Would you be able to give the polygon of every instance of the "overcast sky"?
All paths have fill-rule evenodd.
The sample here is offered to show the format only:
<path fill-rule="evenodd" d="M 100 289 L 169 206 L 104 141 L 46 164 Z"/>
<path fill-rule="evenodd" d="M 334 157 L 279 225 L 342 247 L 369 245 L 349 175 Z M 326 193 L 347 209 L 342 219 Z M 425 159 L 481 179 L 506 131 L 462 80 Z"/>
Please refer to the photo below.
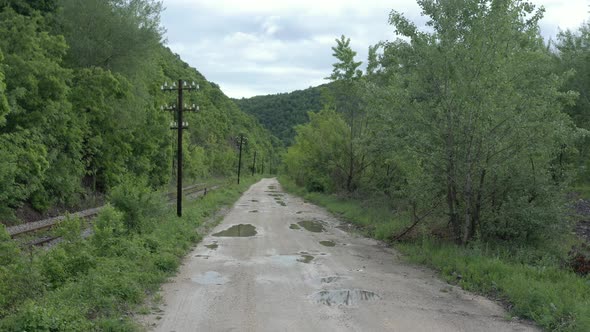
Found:
<path fill-rule="evenodd" d="M 201 72 L 207 79 L 220 85 L 224 93 L 233 98 L 288 92 L 328 82 L 323 79 L 331 74 L 333 60 L 331 48 L 335 43 L 335 39 L 343 34 L 351 38 L 351 45 L 358 54 L 357 59 L 366 62 L 368 46 L 383 40 L 392 40 L 396 38 L 391 27 L 387 22 L 389 12 L 393 9 L 403 13 L 420 27 L 427 20 L 420 16 L 420 10 L 415 0 L 386 1 L 382 0 L 258 0 L 254 1 L 238 0 L 164 0 L 165 9 L 162 15 L 162 23 L 166 30 L 167 45 L 184 60 Z M 545 16 L 541 23 L 541 31 L 545 38 L 554 38 L 559 29 L 577 29 L 588 16 L 590 0 L 534 0 L 531 2 L 546 7 Z"/>

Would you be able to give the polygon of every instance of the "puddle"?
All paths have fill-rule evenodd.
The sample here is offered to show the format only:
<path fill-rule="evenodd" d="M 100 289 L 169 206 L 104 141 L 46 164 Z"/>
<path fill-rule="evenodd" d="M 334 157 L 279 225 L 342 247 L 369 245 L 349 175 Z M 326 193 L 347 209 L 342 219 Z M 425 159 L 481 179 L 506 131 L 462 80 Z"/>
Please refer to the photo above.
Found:
<path fill-rule="evenodd" d="M 275 199 L 279 199 L 279 198 L 284 196 L 284 194 L 276 193 L 270 193 L 269 196 L 271 196 L 275 198 Z"/>
<path fill-rule="evenodd" d="M 191 278 L 192 281 L 202 285 L 221 285 L 226 283 L 230 280 L 228 278 L 223 276 L 219 273 L 215 271 L 209 271 L 195 277 Z"/>
<path fill-rule="evenodd" d="M 273 262 L 274 263 L 279 264 L 285 266 L 292 266 L 298 262 L 301 263 L 310 263 L 314 258 L 315 257 L 306 253 L 302 253 L 298 255 L 275 255 L 270 257 Z"/>
<path fill-rule="evenodd" d="M 273 255 L 275 256 L 271 256 L 271 260 L 275 263 L 286 266 L 290 266 L 295 264 L 299 258 L 299 256 L 297 255 Z"/>
<path fill-rule="evenodd" d="M 260 211 L 256 210 L 253 210 L 249 211 L 249 213 L 257 213 Z"/>
<path fill-rule="evenodd" d="M 207 259 L 210 257 L 207 255 L 203 255 L 199 254 L 194 256 L 194 257 L 205 258 L 203 259 Z"/>
<path fill-rule="evenodd" d="M 344 279 L 343 277 L 339 276 L 326 276 L 328 277 L 323 277 L 320 279 L 321 283 L 333 283 L 341 280 Z"/>
<path fill-rule="evenodd" d="M 380 299 L 379 295 L 373 292 L 359 289 L 341 289 L 337 290 L 323 290 L 316 293 L 310 297 L 317 303 L 326 305 L 330 306 L 335 305 L 357 305 L 361 302 L 366 301 L 371 301 Z"/>
<path fill-rule="evenodd" d="M 296 260 L 299 262 L 306 263 L 306 264 L 311 262 L 314 258 L 314 256 L 305 254 L 304 254 L 299 258 Z"/>
<path fill-rule="evenodd" d="M 277 203 L 283 206 L 286 206 L 286 203 L 285 202 L 281 200 L 277 200 Z"/>
<path fill-rule="evenodd" d="M 269 189 L 273 190 L 276 189 L 276 186 L 273 185 L 269 185 L 268 188 Z"/>
<path fill-rule="evenodd" d="M 251 202 L 260 202 L 258 200 L 252 199 Z"/>
<path fill-rule="evenodd" d="M 319 243 L 324 246 L 330 247 L 334 247 L 336 245 L 333 241 L 329 241 L 329 240 L 327 241 L 320 241 Z"/>
<path fill-rule="evenodd" d="M 218 244 L 216 243 L 211 243 L 213 244 L 205 245 L 205 247 L 212 250 L 216 250 L 218 248 Z"/>
<path fill-rule="evenodd" d="M 325 230 L 321 222 L 320 221 L 312 220 L 304 220 L 297 223 L 299 224 L 299 225 L 309 231 L 318 233 L 320 232 L 324 232 Z"/>
<path fill-rule="evenodd" d="M 299 230 L 300 228 L 300 226 L 296 224 L 291 224 L 289 228 L 295 230 Z"/>
<path fill-rule="evenodd" d="M 235 225 L 223 231 L 213 234 L 213 236 L 220 237 L 249 237 L 253 236 L 257 234 L 256 228 L 250 224 L 238 224 L 240 225 Z"/>
<path fill-rule="evenodd" d="M 297 211 L 296 214 L 301 214 L 305 211 Z"/>

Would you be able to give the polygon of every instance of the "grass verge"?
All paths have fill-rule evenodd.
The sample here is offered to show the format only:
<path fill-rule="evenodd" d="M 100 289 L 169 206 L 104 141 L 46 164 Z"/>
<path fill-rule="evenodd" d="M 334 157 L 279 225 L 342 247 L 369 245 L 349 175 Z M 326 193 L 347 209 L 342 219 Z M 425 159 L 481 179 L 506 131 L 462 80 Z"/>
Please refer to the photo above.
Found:
<path fill-rule="evenodd" d="M 394 245 L 409 261 L 426 265 L 438 270 L 443 278 L 449 282 L 455 283 L 467 290 L 485 295 L 504 302 L 512 315 L 533 320 L 540 326 L 550 331 L 590 331 L 590 277 L 581 277 L 561 267 L 559 262 L 553 259 L 547 259 L 539 249 L 521 248 L 509 249 L 481 244 L 475 244 L 469 247 L 462 247 L 424 237 L 410 242 L 398 243 Z M 407 220 L 403 217 L 393 216 L 391 212 L 373 208 L 369 209 L 360 202 L 352 199 L 344 199 L 334 195 L 307 192 L 286 178 L 281 178 L 280 182 L 285 190 L 326 208 L 331 212 L 364 229 L 364 234 L 384 240 L 394 231 L 407 225 Z M 535 258 L 524 258 L 531 256 Z"/>
<path fill-rule="evenodd" d="M 113 204 L 119 208 L 107 207 L 94 221 L 94 234 L 86 240 L 80 237 L 82 221 L 75 218 L 61 224 L 59 231 L 65 241 L 50 250 L 37 249 L 32 253 L 21 252 L 16 243 L 9 238 L 4 229 L 0 229 L 0 331 L 134 331 L 142 329 L 133 321 L 133 312 L 139 309 L 147 296 L 156 292 L 162 283 L 175 273 L 183 257 L 202 237 L 195 229 L 223 206 L 233 204 L 256 179 L 246 177 L 241 185 L 229 185 L 211 192 L 203 198 L 185 203 L 182 219 L 175 216 L 175 209 L 160 204 L 161 198 L 133 188 L 123 188 L 113 198 Z"/>

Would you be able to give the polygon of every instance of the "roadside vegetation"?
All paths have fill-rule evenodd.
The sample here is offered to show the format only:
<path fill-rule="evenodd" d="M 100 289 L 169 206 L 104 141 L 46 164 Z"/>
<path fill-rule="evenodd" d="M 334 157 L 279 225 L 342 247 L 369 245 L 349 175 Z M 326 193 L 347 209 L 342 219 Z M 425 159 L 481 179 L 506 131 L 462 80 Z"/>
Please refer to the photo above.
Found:
<path fill-rule="evenodd" d="M 540 35 L 539 22 L 545 11 L 526 1 L 461 0 L 457 1 L 418 1 L 429 28 L 424 30 L 395 10 L 390 12 L 389 21 L 397 36 L 370 47 L 368 60 L 364 71 L 345 35 L 338 39 L 332 49 L 336 62 L 329 77 L 332 81 L 322 92 L 323 110 L 309 113 L 309 122 L 295 127 L 296 137 L 284 157 L 283 186 L 345 217 L 368 235 L 392 244 L 411 260 L 437 268 L 447 280 L 505 302 L 512 314 L 533 320 L 548 330 L 569 331 L 590 331 L 590 251 L 581 238 L 574 235 L 574 224 L 581 219 L 572 201 L 587 198 L 590 179 L 588 171 L 588 111 L 590 39 L 588 22 L 576 31 L 562 31 L 549 48 Z"/>
<path fill-rule="evenodd" d="M 109 207 L 105 208 L 93 222 L 93 235 L 84 240 L 81 236 L 82 220 L 73 218 L 62 222 L 56 232 L 63 236 L 63 241 L 50 250 L 39 248 L 19 248 L 0 225 L 0 331 L 133 331 L 139 329 L 132 316 L 139 311 L 147 296 L 157 293 L 161 284 L 174 274 L 184 256 L 202 237 L 195 229 L 212 217 L 223 206 L 231 205 L 254 181 L 254 177 L 246 177 L 240 185 L 228 184 L 222 188 L 210 192 L 202 199 L 186 202 L 182 218 L 177 218 L 173 210 L 165 204 L 160 194 L 152 191 L 146 183 L 135 181 L 132 187 L 127 182 L 113 189 Z"/>

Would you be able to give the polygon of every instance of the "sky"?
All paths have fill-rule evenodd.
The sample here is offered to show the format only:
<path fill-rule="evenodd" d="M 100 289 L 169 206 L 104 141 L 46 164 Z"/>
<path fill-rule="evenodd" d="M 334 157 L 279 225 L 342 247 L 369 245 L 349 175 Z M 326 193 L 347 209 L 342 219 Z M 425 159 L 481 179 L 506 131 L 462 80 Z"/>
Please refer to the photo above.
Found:
<path fill-rule="evenodd" d="M 165 8 L 161 16 L 161 22 L 166 31 L 166 45 L 186 62 L 197 69 L 210 81 L 217 83 L 225 94 L 234 98 L 289 92 L 328 83 L 324 78 L 330 75 L 334 61 L 331 48 L 336 44 L 335 39 L 343 35 L 351 39 L 351 46 L 357 53 L 356 60 L 366 62 L 368 46 L 373 45 L 380 41 L 397 39 L 392 28 L 387 22 L 390 10 L 396 10 L 419 26 L 423 26 L 427 19 L 420 15 L 420 9 L 415 0 L 257 0 L 162 0 Z M 532 0 L 533 4 L 545 6 L 545 15 L 540 24 L 541 32 L 545 39 L 554 39 L 559 30 L 576 29 L 590 16 L 590 0 Z"/>

